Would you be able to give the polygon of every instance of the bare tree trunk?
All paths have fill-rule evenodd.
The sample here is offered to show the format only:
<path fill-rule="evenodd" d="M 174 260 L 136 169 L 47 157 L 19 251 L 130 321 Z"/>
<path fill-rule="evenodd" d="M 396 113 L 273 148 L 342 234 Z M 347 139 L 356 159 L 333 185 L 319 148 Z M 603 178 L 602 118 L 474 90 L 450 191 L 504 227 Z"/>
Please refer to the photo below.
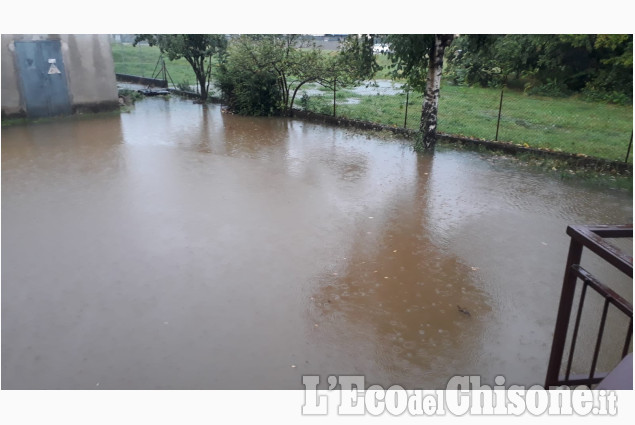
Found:
<path fill-rule="evenodd" d="M 436 142 L 436 137 L 438 106 L 441 79 L 443 68 L 443 59 L 445 50 L 451 43 L 455 36 L 454 35 L 435 35 L 435 43 L 430 56 L 428 73 L 420 126 L 421 140 L 417 140 L 414 147 L 416 151 L 420 151 L 433 148 Z"/>

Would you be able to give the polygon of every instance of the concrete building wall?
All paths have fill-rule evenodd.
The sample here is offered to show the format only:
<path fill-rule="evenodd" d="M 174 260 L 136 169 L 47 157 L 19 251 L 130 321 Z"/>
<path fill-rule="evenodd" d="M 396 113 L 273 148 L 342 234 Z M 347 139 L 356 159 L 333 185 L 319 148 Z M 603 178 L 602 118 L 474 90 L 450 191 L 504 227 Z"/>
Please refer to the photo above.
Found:
<path fill-rule="evenodd" d="M 25 115 L 24 106 L 21 97 L 19 86 L 19 81 L 14 58 L 13 49 L 13 40 L 12 36 L 2 35 L 0 39 L 1 49 L 0 48 L 1 72 L 1 104 L 2 116 L 14 116 Z"/>
<path fill-rule="evenodd" d="M 29 114 L 26 108 L 26 103 L 21 92 L 20 78 L 16 64 L 15 53 L 15 41 L 24 41 L 59 40 L 63 59 L 70 100 L 73 112 L 94 112 L 118 108 L 118 96 L 112 55 L 109 36 L 104 34 L 96 35 L 23 35 L 2 35 L 1 40 L 2 88 L 2 116 L 24 116 Z"/>

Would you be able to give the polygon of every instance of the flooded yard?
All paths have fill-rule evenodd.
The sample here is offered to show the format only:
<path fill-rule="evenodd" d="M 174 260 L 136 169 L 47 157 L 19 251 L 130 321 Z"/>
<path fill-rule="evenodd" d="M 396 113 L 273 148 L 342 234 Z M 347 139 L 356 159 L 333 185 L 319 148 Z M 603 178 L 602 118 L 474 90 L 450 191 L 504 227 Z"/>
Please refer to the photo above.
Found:
<path fill-rule="evenodd" d="M 302 375 L 320 375 L 323 385 L 329 375 L 365 375 L 367 383 L 431 389 L 443 388 L 452 375 L 477 374 L 487 383 L 504 374 L 507 385 L 544 383 L 568 247 L 567 224 L 632 224 L 632 194 L 562 180 L 490 155 L 439 147 L 434 155 L 415 155 L 406 142 L 292 119 L 252 118 L 223 114 L 218 106 L 203 107 L 181 99 L 148 98 L 138 102 L 132 112 L 116 116 L 66 120 L 2 129 L 2 389 L 302 389 Z M 632 284 L 587 255 L 588 267 L 632 301 Z M 622 247 L 632 253 L 632 239 Z"/>

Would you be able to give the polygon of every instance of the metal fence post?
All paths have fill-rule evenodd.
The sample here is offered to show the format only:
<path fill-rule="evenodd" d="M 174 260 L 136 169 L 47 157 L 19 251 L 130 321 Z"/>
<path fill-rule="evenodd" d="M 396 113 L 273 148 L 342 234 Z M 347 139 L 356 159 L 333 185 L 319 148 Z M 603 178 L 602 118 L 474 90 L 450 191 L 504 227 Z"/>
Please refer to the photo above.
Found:
<path fill-rule="evenodd" d="M 404 124 L 404 128 L 407 128 L 408 107 L 409 99 L 409 88 L 410 87 L 406 86 L 406 102 L 405 113 Z"/>
<path fill-rule="evenodd" d="M 500 124 L 501 114 L 502 109 L 503 97 L 504 87 L 501 91 L 500 101 L 499 108 L 497 124 L 496 132 L 495 141 L 498 141 L 499 128 Z"/>
<path fill-rule="evenodd" d="M 337 79 L 336 76 L 334 80 L 333 97 L 333 116 L 336 117 L 336 83 Z"/>
<path fill-rule="evenodd" d="M 627 163 L 628 161 L 628 157 L 629 157 L 632 146 L 633 136 L 633 132 L 632 132 L 626 156 L 624 162 Z"/>

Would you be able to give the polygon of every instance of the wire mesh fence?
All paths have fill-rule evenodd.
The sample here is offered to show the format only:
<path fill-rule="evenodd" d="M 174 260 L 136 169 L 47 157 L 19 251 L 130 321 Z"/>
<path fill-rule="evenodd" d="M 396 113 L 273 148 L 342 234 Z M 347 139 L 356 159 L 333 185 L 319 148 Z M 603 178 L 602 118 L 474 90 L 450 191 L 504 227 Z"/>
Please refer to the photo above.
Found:
<path fill-rule="evenodd" d="M 482 139 L 517 143 L 524 146 L 584 155 L 619 161 L 632 162 L 632 107 L 589 102 L 574 98 L 554 98 L 526 95 L 522 91 L 445 85 L 441 91 L 438 115 L 438 132 Z M 384 80 L 369 83 L 356 87 L 325 88 L 317 85 L 309 85 L 300 92 L 298 106 L 309 111 L 417 130 L 420 122 L 423 99 L 422 93 L 411 90 L 406 84 Z"/>

